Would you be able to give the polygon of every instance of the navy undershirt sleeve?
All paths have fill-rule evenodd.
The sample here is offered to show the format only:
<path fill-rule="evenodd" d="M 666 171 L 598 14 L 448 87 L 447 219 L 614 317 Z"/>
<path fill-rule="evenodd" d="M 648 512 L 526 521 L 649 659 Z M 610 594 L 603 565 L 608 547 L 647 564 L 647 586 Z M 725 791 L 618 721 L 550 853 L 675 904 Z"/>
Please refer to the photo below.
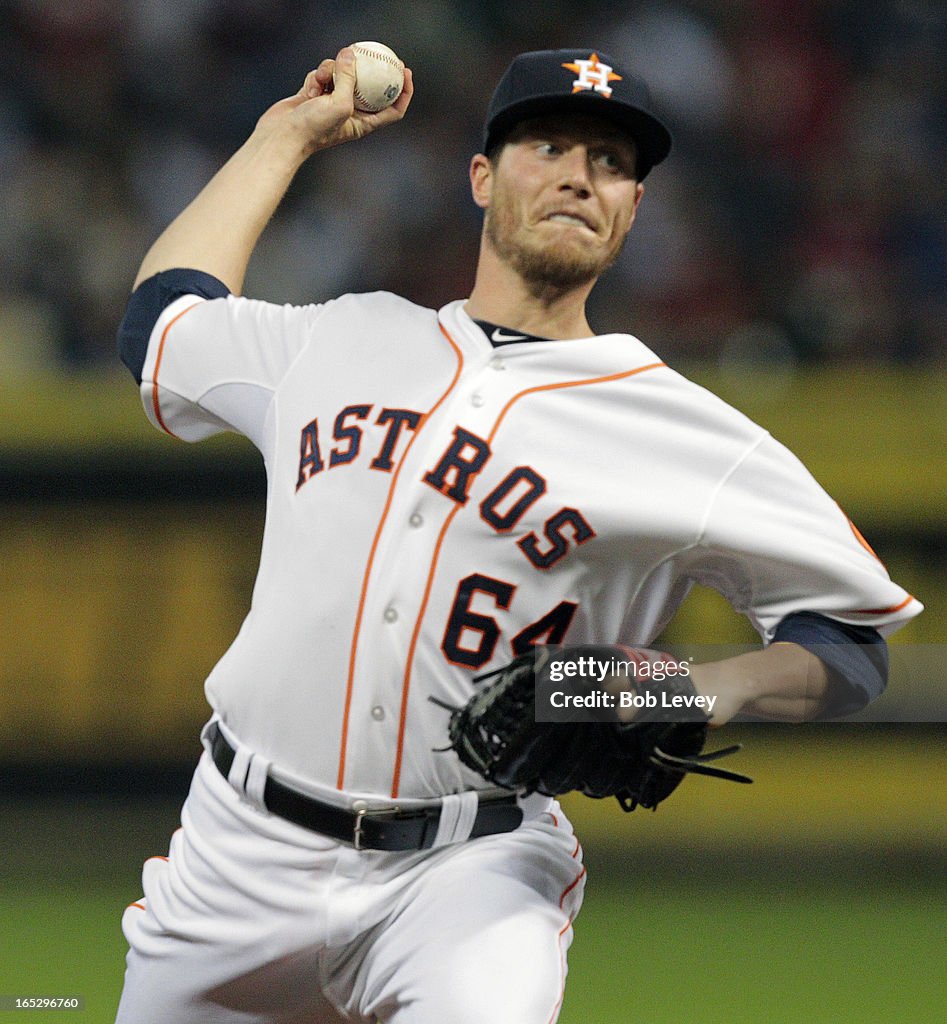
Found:
<path fill-rule="evenodd" d="M 118 331 L 117 338 L 119 356 L 140 385 L 149 340 L 155 325 L 162 311 L 175 300 L 185 295 L 195 295 L 210 299 L 225 297 L 231 293 L 225 284 L 214 276 L 202 271 L 181 268 L 164 271 L 154 275 L 141 283 L 129 299 L 124 317 Z"/>
<path fill-rule="evenodd" d="M 832 685 L 829 696 L 829 706 L 822 717 L 836 717 L 850 714 L 861 709 L 881 694 L 887 684 L 889 660 L 887 646 L 883 637 L 873 628 L 845 624 L 814 612 L 804 611 L 789 615 L 778 624 L 773 640 L 797 643 L 821 659 L 832 673 Z"/>

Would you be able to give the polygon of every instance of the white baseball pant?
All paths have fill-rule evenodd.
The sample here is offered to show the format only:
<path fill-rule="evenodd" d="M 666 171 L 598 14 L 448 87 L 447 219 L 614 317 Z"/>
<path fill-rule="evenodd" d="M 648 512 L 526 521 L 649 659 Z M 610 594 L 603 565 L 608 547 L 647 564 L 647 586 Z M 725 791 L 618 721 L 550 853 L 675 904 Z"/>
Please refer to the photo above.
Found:
<path fill-rule="evenodd" d="M 131 950 L 116 1024 L 319 1024 L 342 1020 L 404 1024 L 549 1024 L 559 1017 L 573 920 L 580 907 L 585 876 L 579 843 L 557 804 L 514 831 L 416 853 L 358 851 L 261 811 L 239 797 L 205 754 L 198 767 L 167 857 L 149 858 L 143 870 L 144 898 L 125 909 L 123 928 Z"/>

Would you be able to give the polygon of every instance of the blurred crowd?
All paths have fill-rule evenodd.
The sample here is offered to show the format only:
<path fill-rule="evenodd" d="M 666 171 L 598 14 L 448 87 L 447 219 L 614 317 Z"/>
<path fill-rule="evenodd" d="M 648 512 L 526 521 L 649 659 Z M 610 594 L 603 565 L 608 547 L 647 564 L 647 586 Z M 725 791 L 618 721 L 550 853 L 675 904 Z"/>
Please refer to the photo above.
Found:
<path fill-rule="evenodd" d="M 947 175 L 947 5 L 940 0 L 676 0 L 629 2 L 369 0 L 0 0 L 0 374 L 84 367 L 115 369 L 114 336 L 132 280 L 148 244 L 246 136 L 265 107 L 297 89 L 307 71 L 349 41 L 369 38 L 388 42 L 414 70 L 417 94 L 408 119 L 399 127 L 321 155 L 307 165 L 266 233 L 252 263 L 245 293 L 279 302 L 313 303 L 349 290 L 390 289 L 431 307 L 466 294 L 471 284 L 481 217 L 468 195 L 466 164 L 479 146 L 482 115 L 494 83 L 515 52 L 571 45 L 596 47 L 635 66 L 651 85 L 656 110 L 673 129 L 673 156 L 650 175 L 638 221 L 622 256 L 595 293 L 589 317 L 598 330 L 629 330 L 668 359 L 790 363 L 843 361 L 930 364 L 939 359 L 947 320 Z"/>

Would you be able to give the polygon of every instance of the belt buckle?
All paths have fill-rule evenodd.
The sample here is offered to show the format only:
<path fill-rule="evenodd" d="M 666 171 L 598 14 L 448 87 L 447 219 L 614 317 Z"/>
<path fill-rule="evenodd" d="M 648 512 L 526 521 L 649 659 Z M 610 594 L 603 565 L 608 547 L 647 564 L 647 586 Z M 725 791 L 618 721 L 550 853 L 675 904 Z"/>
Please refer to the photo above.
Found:
<path fill-rule="evenodd" d="M 395 817 L 402 812 L 399 807 L 371 809 L 362 801 L 356 801 L 353 807 L 355 814 L 355 820 L 353 828 L 353 845 L 356 852 L 374 848 L 363 846 L 363 822 L 366 817 L 376 818 Z"/>

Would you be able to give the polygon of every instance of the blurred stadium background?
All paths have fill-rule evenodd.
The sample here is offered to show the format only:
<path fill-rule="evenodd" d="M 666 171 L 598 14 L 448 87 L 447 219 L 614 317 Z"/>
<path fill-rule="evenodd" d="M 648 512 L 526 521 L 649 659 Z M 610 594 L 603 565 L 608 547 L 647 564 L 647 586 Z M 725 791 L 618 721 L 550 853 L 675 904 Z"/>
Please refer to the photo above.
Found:
<path fill-rule="evenodd" d="M 252 589 L 262 521 L 262 464 L 248 445 L 226 438 L 191 448 L 163 439 L 145 423 L 134 386 L 114 357 L 114 335 L 136 267 L 151 240 L 248 133 L 263 108 L 296 89 L 308 69 L 348 41 L 373 37 L 389 43 L 415 70 L 418 96 L 403 127 L 323 155 L 301 175 L 254 257 L 246 292 L 276 301 L 313 302 L 350 290 L 390 289 L 437 307 L 470 287 L 480 216 L 467 195 L 466 170 L 492 83 L 518 51 L 587 43 L 639 65 L 676 137 L 675 155 L 649 178 L 646 200 L 625 252 L 594 296 L 592 324 L 636 333 L 665 358 L 755 417 L 799 454 L 867 536 L 893 573 L 929 609 L 896 642 L 941 645 L 947 637 L 947 360 L 947 184 L 947 7 L 937 0 L 670 0 L 649 3 L 361 2 L 290 0 L 0 0 L 0 936 L 0 995 L 83 995 L 86 1021 L 112 1020 L 122 972 L 121 908 L 138 896 L 140 861 L 165 849 L 197 752 L 197 733 L 206 713 L 200 683 L 238 628 Z M 579 920 L 563 1021 L 663 1024 L 685 1018 L 733 1022 L 930 1021 L 943 1019 L 947 776 L 943 725 L 743 727 L 741 764 L 759 781 L 748 790 L 695 779 L 657 815 L 622 815 L 617 807 L 570 800 L 592 866 L 586 908 Z M 748 627 L 709 592 L 690 598 L 670 636 L 700 642 L 749 641 Z"/>

